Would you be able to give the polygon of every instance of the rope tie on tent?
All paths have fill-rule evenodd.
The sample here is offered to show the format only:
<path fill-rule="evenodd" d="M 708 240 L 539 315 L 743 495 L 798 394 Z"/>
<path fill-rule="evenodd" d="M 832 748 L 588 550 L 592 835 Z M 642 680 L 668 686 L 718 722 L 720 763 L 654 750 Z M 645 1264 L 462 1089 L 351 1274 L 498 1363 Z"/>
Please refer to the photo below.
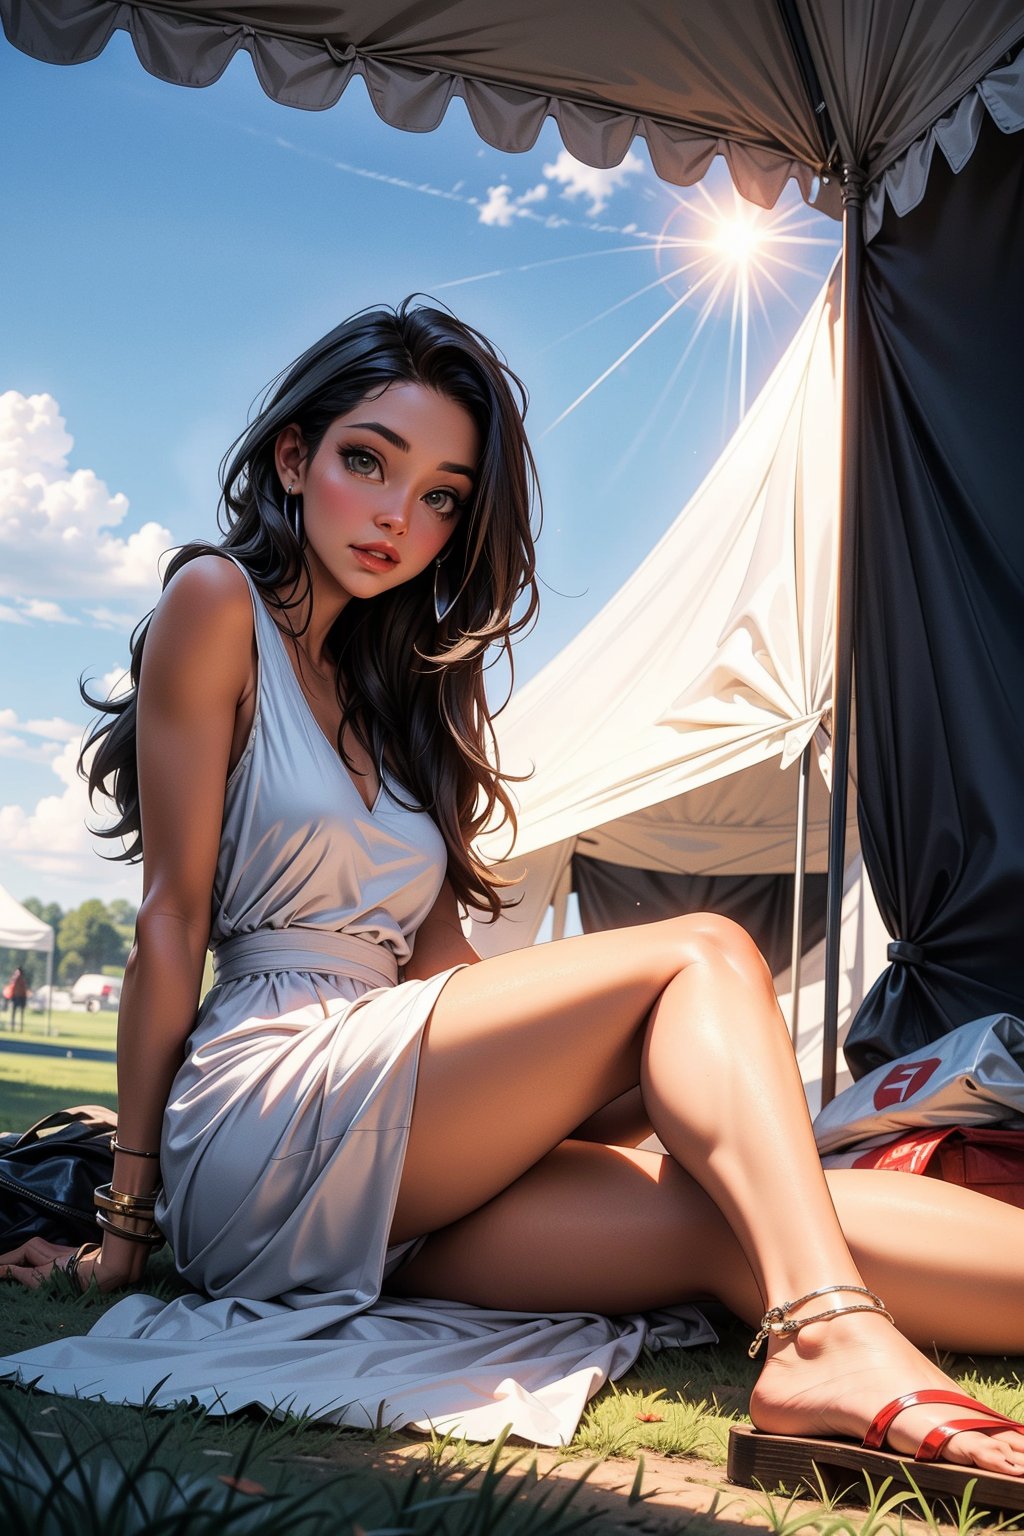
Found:
<path fill-rule="evenodd" d="M 863 204 L 865 192 L 865 177 L 860 168 L 849 163 L 843 163 L 841 173 L 841 190 L 844 207 L 852 204 L 859 207 Z"/>
<path fill-rule="evenodd" d="M 887 947 L 887 957 L 890 962 L 906 965 L 916 966 L 925 963 L 926 953 L 923 946 L 904 940 L 898 940 L 889 943 Z"/>
<path fill-rule="evenodd" d="M 349 43 L 339 47 L 329 39 L 325 37 L 320 40 L 321 45 L 332 60 L 339 65 L 350 64 L 357 56 L 357 50 L 354 44 Z"/>

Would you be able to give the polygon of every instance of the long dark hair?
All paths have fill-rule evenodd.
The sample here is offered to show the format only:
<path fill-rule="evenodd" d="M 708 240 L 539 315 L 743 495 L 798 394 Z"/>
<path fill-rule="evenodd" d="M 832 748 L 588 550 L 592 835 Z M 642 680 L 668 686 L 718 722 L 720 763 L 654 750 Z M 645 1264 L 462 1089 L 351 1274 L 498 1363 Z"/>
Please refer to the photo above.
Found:
<path fill-rule="evenodd" d="M 179 550 L 166 568 L 164 587 L 188 561 L 215 548 L 231 554 L 248 572 L 284 631 L 297 634 L 293 610 L 302 610 L 310 588 L 309 563 L 286 515 L 273 451 L 281 429 L 298 424 L 311 460 L 331 422 L 398 381 L 422 384 L 463 405 L 477 424 L 482 446 L 473 496 L 450 541 L 445 562 L 455 599 L 439 623 L 433 603 L 433 568 L 371 600 L 350 599 L 329 634 L 343 714 L 361 745 L 436 822 L 447 845 L 449 878 L 459 902 L 499 914 L 501 880 L 473 857 L 471 841 L 486 825 L 515 824 L 514 809 L 502 775 L 484 683 L 487 666 L 505 657 L 512 677 L 511 638 L 532 622 L 538 605 L 531 511 L 537 505 L 535 467 L 524 429 L 526 390 L 486 337 L 448 313 L 407 299 L 396 309 L 372 309 L 347 320 L 310 348 L 269 387 L 257 416 L 221 462 L 220 544 L 192 543 Z M 89 730 L 80 765 L 91 795 L 109 794 L 121 815 L 100 835 L 127 841 L 119 858 L 135 862 L 142 854 L 136 751 L 136 693 L 150 614 L 132 634 L 131 692 L 109 700 L 94 698 L 82 687 L 84 700 L 104 716 Z"/>

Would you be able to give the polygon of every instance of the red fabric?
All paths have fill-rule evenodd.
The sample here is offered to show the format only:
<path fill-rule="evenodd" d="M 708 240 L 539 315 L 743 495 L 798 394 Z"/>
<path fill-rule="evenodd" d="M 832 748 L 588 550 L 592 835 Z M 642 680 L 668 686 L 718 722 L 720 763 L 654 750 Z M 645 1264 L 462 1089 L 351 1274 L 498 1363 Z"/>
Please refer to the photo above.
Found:
<path fill-rule="evenodd" d="M 883 1145 L 866 1150 L 856 1158 L 853 1167 L 886 1169 L 928 1174 L 1024 1208 L 1024 1129 L 977 1127 L 932 1127 L 910 1131 Z"/>

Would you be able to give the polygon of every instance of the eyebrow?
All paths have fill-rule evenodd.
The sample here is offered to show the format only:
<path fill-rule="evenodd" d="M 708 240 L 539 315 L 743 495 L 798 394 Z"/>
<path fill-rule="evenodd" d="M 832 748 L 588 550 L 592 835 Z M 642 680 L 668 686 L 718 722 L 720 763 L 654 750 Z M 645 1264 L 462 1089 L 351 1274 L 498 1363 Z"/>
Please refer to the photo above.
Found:
<path fill-rule="evenodd" d="M 375 432 L 400 451 L 406 453 L 410 452 L 410 444 L 402 437 L 384 424 L 376 422 L 350 423 L 351 427 Z M 471 467 L 461 464 L 447 461 L 443 461 L 436 467 L 450 473 L 459 474 L 475 482 L 475 472 Z"/>

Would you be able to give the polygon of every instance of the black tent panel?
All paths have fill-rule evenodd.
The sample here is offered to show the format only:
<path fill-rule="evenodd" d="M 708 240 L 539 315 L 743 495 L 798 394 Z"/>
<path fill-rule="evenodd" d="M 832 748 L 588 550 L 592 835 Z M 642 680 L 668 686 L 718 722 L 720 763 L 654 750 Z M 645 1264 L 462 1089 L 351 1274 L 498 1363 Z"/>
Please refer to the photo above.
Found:
<path fill-rule="evenodd" d="M 572 862 L 573 885 L 579 900 L 581 924 L 586 933 L 650 922 L 685 913 L 714 912 L 735 920 L 751 933 L 774 975 L 789 967 L 791 960 L 795 876 L 791 874 L 703 875 L 658 872 L 640 868 L 625 867 L 587 856 L 575 855 Z M 826 874 L 805 875 L 804 915 L 801 953 L 805 953 L 825 936 Z"/>
<path fill-rule="evenodd" d="M 865 255 L 859 567 L 855 637 L 860 831 L 864 857 L 883 917 L 896 940 L 891 965 L 870 993 L 850 1030 L 845 1053 L 855 1076 L 938 1037 L 967 1020 L 994 1011 L 1024 1012 L 1024 494 L 1022 486 L 1024 315 L 1024 135 L 1005 135 L 986 119 L 974 157 L 958 176 L 936 162 L 925 201 L 901 220 L 889 212 Z"/>

